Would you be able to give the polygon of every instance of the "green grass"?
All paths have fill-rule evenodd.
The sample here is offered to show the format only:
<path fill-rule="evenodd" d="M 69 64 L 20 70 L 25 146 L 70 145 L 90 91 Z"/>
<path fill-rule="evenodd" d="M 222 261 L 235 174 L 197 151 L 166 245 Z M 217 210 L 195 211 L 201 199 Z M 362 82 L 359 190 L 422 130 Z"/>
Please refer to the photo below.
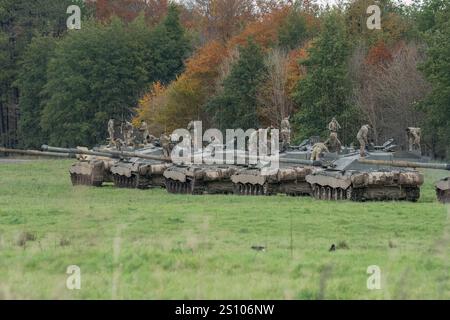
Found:
<path fill-rule="evenodd" d="M 449 208 L 436 202 L 432 183 L 446 172 L 428 171 L 419 203 L 393 202 L 363 203 L 317 201 L 312 199 L 282 196 L 262 197 L 168 195 L 165 190 L 122 190 L 107 186 L 101 188 L 71 187 L 68 174 L 69 160 L 40 161 L 11 164 L 0 163 L 0 298 L 17 299 L 109 299 L 113 297 L 121 299 L 297 299 L 450 299 L 450 293 L 450 212 Z M 66 269 L 70 264 L 81 267 L 81 290 L 67 290 L 66 285 Z M 382 290 L 368 290 L 366 286 L 368 265 L 377 265 L 381 268 Z M 329 246 L 344 242 L 349 248 L 328 252 Z M 17 240 L 27 232 L 37 238 L 21 244 Z M 253 245 L 266 245 L 267 251 L 258 252 L 251 249 Z"/>

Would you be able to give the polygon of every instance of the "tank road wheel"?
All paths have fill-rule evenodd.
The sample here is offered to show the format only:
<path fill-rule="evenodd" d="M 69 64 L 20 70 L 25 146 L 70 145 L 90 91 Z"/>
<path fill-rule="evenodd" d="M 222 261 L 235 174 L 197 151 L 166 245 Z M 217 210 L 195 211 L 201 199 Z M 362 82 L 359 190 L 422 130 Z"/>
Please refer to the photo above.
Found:
<path fill-rule="evenodd" d="M 241 195 L 242 193 L 242 184 L 240 183 L 235 184 L 233 186 L 233 190 L 235 195 Z"/>
<path fill-rule="evenodd" d="M 339 200 L 344 200 L 345 198 L 345 193 L 344 189 L 340 188 L 337 190 L 339 190 L 339 194 L 338 196 Z"/>
<path fill-rule="evenodd" d="M 189 182 L 184 183 L 184 193 L 187 194 L 193 194 L 193 186 L 194 182 L 192 180 L 189 184 Z"/>
<path fill-rule="evenodd" d="M 262 185 L 262 195 L 268 196 L 270 195 L 269 192 L 269 187 L 268 183 L 266 183 Z"/>
<path fill-rule="evenodd" d="M 165 179 L 165 185 L 167 192 L 172 193 L 174 193 L 174 181 L 170 179 L 166 178 Z"/>
<path fill-rule="evenodd" d="M 332 189 L 330 187 L 326 187 L 326 200 L 329 200 L 329 202 L 332 198 Z"/>
<path fill-rule="evenodd" d="M 350 187 L 346 189 L 346 197 L 345 195 L 346 200 L 352 200 L 353 193 L 353 189 L 354 188 Z"/>
<path fill-rule="evenodd" d="M 312 196 L 316 199 L 320 199 L 319 195 L 319 191 L 320 189 L 317 184 L 313 184 L 315 185 L 312 185 Z"/>
<path fill-rule="evenodd" d="M 321 187 L 318 185 L 316 185 L 315 190 L 315 197 L 318 201 L 319 200 L 321 199 Z"/>
<path fill-rule="evenodd" d="M 339 200 L 338 199 L 338 195 L 339 189 L 333 188 L 332 190 L 332 194 L 331 199 L 335 201 Z"/>

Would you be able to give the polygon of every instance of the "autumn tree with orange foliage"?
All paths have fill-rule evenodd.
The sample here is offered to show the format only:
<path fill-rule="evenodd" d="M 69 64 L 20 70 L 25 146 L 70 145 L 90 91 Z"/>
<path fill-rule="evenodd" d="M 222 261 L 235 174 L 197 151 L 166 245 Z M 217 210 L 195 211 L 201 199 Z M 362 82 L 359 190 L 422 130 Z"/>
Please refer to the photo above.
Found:
<path fill-rule="evenodd" d="M 219 41 L 212 41 L 205 46 L 199 49 L 192 57 L 187 60 L 185 72 L 180 76 L 166 88 L 162 90 L 153 90 L 139 103 L 137 120 L 145 120 L 150 123 L 159 121 L 161 126 L 170 131 L 176 128 L 185 127 L 188 122 L 194 119 L 209 123 L 209 118 L 203 109 L 205 103 L 208 97 L 214 93 L 216 89 L 216 80 L 218 76 L 221 63 L 227 53 L 226 49 Z M 154 108 L 154 105 L 159 105 L 159 108 Z M 153 95 L 152 91 L 158 93 Z"/>
<path fill-rule="evenodd" d="M 270 59 L 266 59 L 271 74 L 266 83 L 259 88 L 255 88 L 259 93 L 260 106 L 258 116 L 261 123 L 278 125 L 282 118 L 291 114 L 295 108 L 290 96 L 295 85 L 304 71 L 303 67 L 298 64 L 298 59 L 306 56 L 306 48 L 311 43 L 307 41 L 302 49 L 297 48 L 281 53 L 277 48 L 280 31 L 283 27 L 283 21 L 288 15 L 292 15 L 294 8 L 285 6 L 276 8 L 259 20 L 248 24 L 241 33 L 234 36 L 225 44 L 220 40 L 213 40 L 198 49 L 194 55 L 186 61 L 186 70 L 160 94 L 164 96 L 164 107 L 153 111 L 160 114 L 155 117 L 144 116 L 149 112 L 139 112 L 138 119 L 145 118 L 147 122 L 160 121 L 162 126 L 170 130 L 185 126 L 190 120 L 202 120 L 206 126 L 217 126 L 205 110 L 205 106 L 211 98 L 223 90 L 222 83 L 228 76 L 232 67 L 239 59 L 237 46 L 246 46 L 248 38 L 252 38 L 254 42 L 260 46 L 265 54 L 271 52 L 280 52 Z M 296 9 L 295 14 L 305 15 L 305 34 L 310 34 L 309 30 L 316 29 L 318 24 L 307 12 L 299 12 Z M 139 105 L 139 109 L 150 109 L 153 104 L 149 101 Z M 150 94 L 148 96 L 161 102 L 160 97 L 155 97 Z"/>

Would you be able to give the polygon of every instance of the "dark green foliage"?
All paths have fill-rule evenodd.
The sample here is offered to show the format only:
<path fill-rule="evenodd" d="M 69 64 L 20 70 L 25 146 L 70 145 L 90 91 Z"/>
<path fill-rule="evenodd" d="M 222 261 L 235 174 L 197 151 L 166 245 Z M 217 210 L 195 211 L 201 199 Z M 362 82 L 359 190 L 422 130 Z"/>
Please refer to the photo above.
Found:
<path fill-rule="evenodd" d="M 432 137 L 431 141 L 434 143 L 433 148 L 436 154 L 446 154 L 448 159 L 450 156 L 450 149 L 448 144 L 450 140 L 450 40 L 450 6 L 448 5 L 441 7 L 441 11 L 437 12 L 435 17 L 433 17 L 434 25 L 429 24 L 430 29 L 427 33 L 426 39 L 429 47 L 427 51 L 427 61 L 420 67 L 432 85 L 432 92 L 422 104 L 422 109 L 427 113 L 426 122 L 429 133 Z M 425 11 L 426 17 L 428 17 L 427 11 Z"/>
<path fill-rule="evenodd" d="M 41 120 L 41 125 L 51 144 L 65 146 L 81 144 L 92 145 L 106 138 L 106 124 L 109 118 L 122 119 L 130 119 L 139 98 L 153 81 L 167 82 L 176 77 L 183 68 L 183 61 L 186 56 L 189 44 L 181 27 L 176 9 L 172 7 L 166 19 L 154 30 L 148 28 L 142 15 L 130 24 L 126 24 L 117 19 L 106 25 L 93 22 L 85 22 L 81 31 L 70 31 L 57 45 L 54 56 L 48 67 L 48 82 L 45 87 L 44 94 L 47 98 Z"/>
<path fill-rule="evenodd" d="M 184 69 L 184 59 L 188 56 L 190 49 L 189 41 L 180 22 L 178 8 L 172 4 L 169 7 L 167 16 L 155 29 L 151 38 L 149 38 L 151 51 L 149 51 L 147 57 L 152 69 L 152 78 L 166 84 L 175 79 L 177 75 L 181 73 Z"/>
<path fill-rule="evenodd" d="M 40 126 L 40 120 L 43 103 L 42 91 L 47 81 L 47 65 L 54 49 L 56 40 L 51 37 L 35 37 L 27 48 L 22 58 L 20 65 L 20 69 L 16 83 L 20 92 L 20 106 L 21 116 L 19 120 L 19 141 L 21 141 L 21 147 L 31 148 L 37 148 L 48 140 Z"/>
<path fill-rule="evenodd" d="M 325 18 L 322 31 L 314 46 L 309 51 L 309 58 L 301 63 L 307 67 L 307 76 L 299 82 L 294 92 L 293 98 L 299 107 L 299 112 L 295 115 L 294 122 L 299 134 L 299 138 L 305 138 L 312 135 L 325 134 L 326 130 L 326 125 L 334 115 L 338 118 L 344 130 L 348 130 L 355 117 L 354 111 L 348 103 L 348 99 L 350 95 L 350 87 L 347 72 L 347 60 L 349 52 L 349 45 L 346 35 L 345 25 L 343 24 L 342 17 L 336 12 L 329 12 Z"/>
<path fill-rule="evenodd" d="M 448 0 L 415 0 L 413 8 L 413 16 L 416 27 L 419 31 L 424 32 L 434 29 L 440 24 L 442 23 L 445 18 L 445 11 L 447 14 L 450 9 L 450 4 Z"/>
<path fill-rule="evenodd" d="M 135 29 L 142 30 L 137 23 L 126 26 L 118 19 L 114 19 L 111 24 L 105 26 L 93 23 L 86 23 L 81 31 L 72 31 L 63 39 L 57 45 L 54 58 L 50 61 L 48 71 L 48 82 L 45 88 L 45 92 L 48 97 L 43 113 L 42 126 L 48 134 L 50 143 L 63 146 L 82 144 L 94 144 L 104 139 L 106 134 L 105 126 L 109 118 L 129 118 L 132 109 L 135 105 L 139 96 L 148 84 L 148 72 L 144 67 L 144 57 L 142 47 L 132 40 Z"/>
<path fill-rule="evenodd" d="M 66 32 L 66 20 L 68 16 L 66 13 L 68 6 L 73 4 L 79 5 L 82 10 L 82 17 L 86 18 L 88 13 L 82 0 L 0 0 L 0 112 L 0 145 L 14 145 L 17 139 L 16 124 L 16 119 L 15 115 L 19 113 L 18 106 L 17 106 L 20 93 L 18 89 L 14 83 L 18 76 L 19 68 L 18 64 L 21 58 L 32 38 L 38 35 L 60 37 Z"/>
<path fill-rule="evenodd" d="M 261 85 L 266 74 L 266 69 L 261 48 L 251 40 L 249 40 L 247 46 L 239 48 L 239 59 L 232 68 L 229 74 L 223 83 L 223 92 L 214 98 L 209 103 L 208 108 L 212 113 L 215 121 L 221 129 L 234 128 L 241 128 L 245 130 L 251 128 L 258 128 L 257 107 L 258 103 L 257 98 L 258 87 Z"/>
<path fill-rule="evenodd" d="M 309 36 L 307 28 L 305 18 L 296 10 L 291 11 L 286 18 L 282 23 L 278 31 L 278 43 L 280 47 L 290 50 L 299 47 Z"/>

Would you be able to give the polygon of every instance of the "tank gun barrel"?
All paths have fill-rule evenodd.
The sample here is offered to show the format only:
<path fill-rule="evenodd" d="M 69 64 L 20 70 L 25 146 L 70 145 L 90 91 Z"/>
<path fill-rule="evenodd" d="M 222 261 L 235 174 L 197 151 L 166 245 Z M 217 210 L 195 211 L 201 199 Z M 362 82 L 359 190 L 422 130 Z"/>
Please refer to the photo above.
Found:
<path fill-rule="evenodd" d="M 322 167 L 326 166 L 325 163 L 319 160 L 312 160 L 300 159 L 284 158 L 280 158 L 279 161 L 281 163 L 297 164 L 302 165 L 313 166 L 318 167 Z"/>
<path fill-rule="evenodd" d="M 360 159 L 357 161 L 363 164 L 378 165 L 398 167 L 415 168 L 424 168 L 437 169 L 446 170 L 450 171 L 450 164 L 442 163 L 429 163 L 413 162 L 407 161 L 385 160 L 374 160 L 364 159 Z"/>
<path fill-rule="evenodd" d="M 327 164 L 320 160 L 310 160 L 302 159 L 288 158 L 278 157 L 278 162 L 280 163 L 284 163 L 302 165 L 319 167 L 323 167 L 327 166 Z M 253 160 L 258 162 L 259 161 L 266 161 L 268 162 L 274 160 L 272 156 L 261 156 L 263 157 L 251 156 L 247 155 L 245 156 L 237 156 L 240 158 L 245 160 L 246 161 Z"/>
<path fill-rule="evenodd" d="M 2 153 L 6 153 L 17 154 L 35 156 L 59 157 L 62 158 L 75 158 L 74 154 L 67 153 L 51 152 L 47 152 L 35 150 L 26 150 L 18 149 L 2 148 L 1 146 L 0 151 Z"/>
<path fill-rule="evenodd" d="M 94 148 L 95 152 L 108 153 L 112 155 L 113 157 L 118 158 L 138 158 L 150 160 L 162 161 L 167 162 L 171 162 L 171 159 L 162 156 L 143 154 L 139 152 L 133 151 L 122 151 L 110 150 L 98 149 Z"/>
<path fill-rule="evenodd" d="M 94 151 L 89 150 L 85 150 L 74 148 L 64 148 L 54 147 L 46 145 L 42 145 L 41 148 L 44 151 L 48 151 L 58 153 L 67 153 L 73 155 L 81 154 L 86 155 L 90 155 L 103 157 L 114 158 L 114 156 L 110 153 Z"/>

